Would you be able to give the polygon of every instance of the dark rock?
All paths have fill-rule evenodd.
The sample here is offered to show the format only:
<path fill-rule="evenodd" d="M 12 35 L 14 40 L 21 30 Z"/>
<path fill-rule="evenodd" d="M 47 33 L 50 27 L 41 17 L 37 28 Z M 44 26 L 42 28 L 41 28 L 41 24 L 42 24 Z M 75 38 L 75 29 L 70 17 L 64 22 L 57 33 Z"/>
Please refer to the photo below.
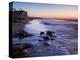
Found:
<path fill-rule="evenodd" d="M 27 48 L 32 48 L 32 44 L 28 43 L 18 43 L 14 45 L 13 44 L 13 48 L 12 52 L 13 56 L 12 54 L 13 58 L 18 58 L 25 57 L 29 57 L 30 55 L 28 51 L 26 52 L 23 50 L 26 49 L 27 51 Z"/>
<path fill-rule="evenodd" d="M 15 37 L 17 37 L 21 39 L 22 38 L 33 36 L 33 35 L 28 33 L 24 31 L 19 31 L 21 32 L 17 32 L 15 35 Z"/>

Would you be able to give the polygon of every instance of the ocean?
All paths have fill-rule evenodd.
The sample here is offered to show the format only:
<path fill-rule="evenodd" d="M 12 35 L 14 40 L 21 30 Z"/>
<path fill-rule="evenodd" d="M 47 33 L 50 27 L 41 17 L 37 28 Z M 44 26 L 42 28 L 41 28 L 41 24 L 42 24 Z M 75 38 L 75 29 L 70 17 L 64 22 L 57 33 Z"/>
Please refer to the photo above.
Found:
<path fill-rule="evenodd" d="M 34 35 L 30 37 L 26 37 L 20 40 L 17 38 L 13 38 L 13 43 L 31 43 L 37 47 L 39 47 L 30 55 L 34 57 L 35 56 L 51 56 L 62 55 L 77 54 L 78 52 L 78 22 L 76 21 L 60 20 L 54 19 L 55 20 L 43 19 L 36 19 L 29 21 L 29 23 L 24 26 L 24 31 L 28 32 L 29 33 Z M 54 31 L 56 36 L 55 40 L 51 41 L 48 42 L 51 42 L 51 46 L 46 46 L 42 44 L 42 43 L 38 41 L 40 37 L 39 38 L 40 32 L 46 32 L 47 31 Z"/>

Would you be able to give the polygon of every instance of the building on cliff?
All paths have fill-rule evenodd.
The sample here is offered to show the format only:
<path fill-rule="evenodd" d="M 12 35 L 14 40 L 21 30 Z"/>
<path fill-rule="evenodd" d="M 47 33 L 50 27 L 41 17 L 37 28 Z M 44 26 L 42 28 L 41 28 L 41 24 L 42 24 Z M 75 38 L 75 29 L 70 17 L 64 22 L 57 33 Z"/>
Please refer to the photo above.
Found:
<path fill-rule="evenodd" d="M 9 13 L 9 21 L 11 21 L 13 22 L 9 24 L 12 25 L 12 34 L 14 35 L 18 32 L 23 31 L 25 24 L 27 24 L 27 23 L 30 19 L 28 16 L 28 12 L 23 10 L 10 10 Z"/>

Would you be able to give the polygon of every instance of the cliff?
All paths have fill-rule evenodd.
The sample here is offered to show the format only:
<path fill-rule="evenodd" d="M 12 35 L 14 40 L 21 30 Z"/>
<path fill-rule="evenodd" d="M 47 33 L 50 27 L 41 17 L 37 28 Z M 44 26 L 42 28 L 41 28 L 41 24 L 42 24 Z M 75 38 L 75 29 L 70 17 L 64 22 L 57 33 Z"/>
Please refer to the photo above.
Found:
<path fill-rule="evenodd" d="M 30 22 L 30 18 L 28 16 L 28 12 L 21 10 L 10 10 L 9 13 L 9 20 L 11 20 L 12 24 L 12 34 L 14 35 L 18 32 L 23 31 L 23 29 L 25 25 L 29 20 Z"/>

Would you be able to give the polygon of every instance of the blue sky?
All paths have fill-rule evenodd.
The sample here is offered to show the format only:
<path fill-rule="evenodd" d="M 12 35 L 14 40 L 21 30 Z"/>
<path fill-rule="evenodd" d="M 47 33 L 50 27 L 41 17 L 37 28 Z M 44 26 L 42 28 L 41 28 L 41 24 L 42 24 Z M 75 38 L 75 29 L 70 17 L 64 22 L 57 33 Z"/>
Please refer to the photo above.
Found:
<path fill-rule="evenodd" d="M 75 5 L 67 5 L 53 4 L 49 4 L 37 3 L 23 2 L 13 2 L 13 8 L 16 9 L 22 9 L 26 11 L 28 11 L 28 15 L 30 16 L 39 17 L 54 18 L 58 18 L 71 19 L 76 19 L 77 17 L 78 7 Z"/>

